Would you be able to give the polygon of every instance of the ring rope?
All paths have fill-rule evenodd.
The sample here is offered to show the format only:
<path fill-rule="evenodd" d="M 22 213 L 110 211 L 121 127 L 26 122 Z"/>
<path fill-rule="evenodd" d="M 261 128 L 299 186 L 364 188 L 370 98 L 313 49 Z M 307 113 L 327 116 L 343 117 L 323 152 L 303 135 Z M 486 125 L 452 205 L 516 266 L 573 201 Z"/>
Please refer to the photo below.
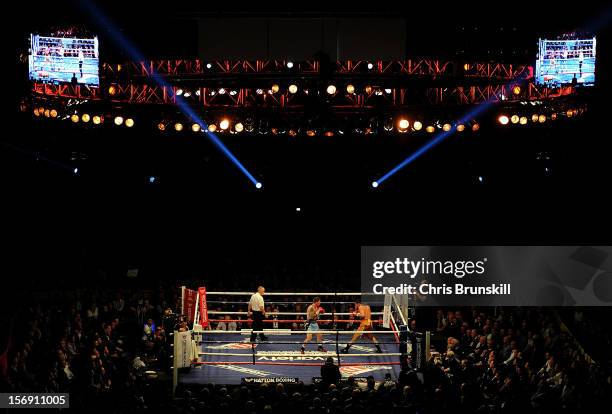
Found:
<path fill-rule="evenodd" d="M 220 334 L 237 333 L 239 334 L 250 335 L 252 332 L 273 335 L 281 335 L 304 334 L 308 332 L 305 330 L 294 330 L 272 329 L 268 330 L 252 331 L 247 329 L 245 330 L 204 330 L 198 333 L 203 333 Z M 333 334 L 339 333 L 340 334 L 352 334 L 356 333 L 369 334 L 395 334 L 395 332 L 388 330 L 384 331 L 362 330 L 342 331 L 344 330 L 319 330 L 315 331 L 311 333 Z"/>
<path fill-rule="evenodd" d="M 311 292 L 266 292 L 265 296 L 325 296 L 358 296 L 365 295 L 361 292 L 317 292 L 319 293 Z M 206 292 L 207 296 L 212 295 L 244 296 L 245 295 L 251 296 L 254 292 Z"/>
<path fill-rule="evenodd" d="M 253 354 L 249 353 L 237 353 L 215 352 L 199 352 L 198 355 L 215 356 L 223 356 L 250 357 L 254 355 L 257 357 L 290 357 L 303 356 L 296 353 L 300 351 L 295 351 L 296 355 L 287 355 L 287 353 L 269 353 L 261 354 L 257 352 Z M 403 354 L 399 353 L 362 353 L 348 354 L 342 354 L 342 357 L 372 357 L 395 356 L 399 356 Z M 333 352 L 312 352 L 302 355 L 304 356 L 314 357 L 318 357 L 329 356 L 331 353 L 333 356 Z"/>
<path fill-rule="evenodd" d="M 273 365 L 296 366 L 313 366 L 320 367 L 321 363 L 293 362 L 262 361 L 249 362 L 245 361 L 228 362 L 230 361 L 220 361 L 216 362 L 212 361 L 202 361 L 200 362 L 195 362 L 194 365 L 263 365 Z M 375 361 L 377 362 L 357 363 L 342 363 L 343 366 L 365 366 L 388 365 L 400 365 L 401 363 L 396 361 L 382 362 Z"/>
<path fill-rule="evenodd" d="M 305 322 L 305 319 L 265 319 L 261 322 L 268 323 L 284 323 Z M 209 322 L 224 322 L 229 323 L 233 322 L 238 323 L 250 323 L 254 321 L 251 319 L 209 319 Z M 330 323 L 334 322 L 345 323 L 357 323 L 359 320 L 349 319 L 338 319 L 334 320 L 330 319 L 321 319 L 316 321 L 318 323 Z M 371 323 L 383 323 L 383 320 L 372 320 Z"/>
<path fill-rule="evenodd" d="M 235 311 L 231 312 L 217 311 L 208 311 L 208 314 L 236 315 L 246 315 L 249 313 L 245 311 Z M 304 315 L 306 312 L 268 312 L 268 314 L 273 315 Z M 348 316 L 354 313 L 348 312 L 335 312 L 335 315 Z M 383 312 L 371 312 L 372 315 L 383 315 Z"/>
<path fill-rule="evenodd" d="M 234 344 L 239 343 L 246 344 L 250 344 L 250 342 L 225 341 L 198 341 L 199 344 Z M 290 341 L 269 341 L 265 344 L 284 345 L 300 345 L 304 343 L 301 341 L 292 342 Z M 372 345 L 372 341 L 368 342 L 354 342 L 353 345 Z M 398 341 L 390 342 L 386 342 L 378 341 L 378 344 L 389 344 L 396 345 Z"/>

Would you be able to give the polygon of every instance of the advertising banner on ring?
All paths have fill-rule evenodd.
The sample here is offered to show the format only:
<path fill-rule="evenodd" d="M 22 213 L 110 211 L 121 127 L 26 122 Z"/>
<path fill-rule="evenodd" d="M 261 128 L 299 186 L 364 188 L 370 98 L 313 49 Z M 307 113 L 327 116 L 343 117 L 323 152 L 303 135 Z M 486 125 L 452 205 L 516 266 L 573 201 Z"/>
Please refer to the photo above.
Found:
<path fill-rule="evenodd" d="M 410 306 L 612 306 L 612 246 L 363 246 L 361 256 L 361 280 L 364 299 L 372 302 L 381 301 L 383 295 L 394 295 L 407 296 Z"/>

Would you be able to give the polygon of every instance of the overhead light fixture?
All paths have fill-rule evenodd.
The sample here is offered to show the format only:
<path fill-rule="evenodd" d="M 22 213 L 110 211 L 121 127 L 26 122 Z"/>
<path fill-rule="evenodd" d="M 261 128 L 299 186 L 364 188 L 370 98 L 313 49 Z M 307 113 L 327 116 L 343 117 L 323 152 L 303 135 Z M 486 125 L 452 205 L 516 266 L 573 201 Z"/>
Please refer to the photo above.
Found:
<path fill-rule="evenodd" d="M 348 84 L 346 88 L 347 93 L 352 94 L 354 94 L 355 90 L 355 89 L 354 85 L 350 84 Z"/>
<path fill-rule="evenodd" d="M 124 120 L 122 116 L 116 116 L 114 119 L 114 121 L 115 125 L 119 126 L 123 124 Z"/>
<path fill-rule="evenodd" d="M 326 92 L 330 95 L 334 95 L 336 92 L 336 86 L 332 84 L 331 84 L 327 86 Z"/>
<path fill-rule="evenodd" d="M 293 84 L 291 84 L 290 86 L 289 84 L 288 91 L 292 94 L 293 94 L 297 93 L 298 89 L 297 85 Z"/>
<path fill-rule="evenodd" d="M 229 127 L 229 120 L 227 119 L 223 119 L 220 123 L 219 125 L 222 130 L 227 130 Z"/>
<path fill-rule="evenodd" d="M 176 124 L 175 122 L 174 129 L 178 132 L 179 132 L 183 130 L 183 124 L 179 122 L 177 122 Z"/>

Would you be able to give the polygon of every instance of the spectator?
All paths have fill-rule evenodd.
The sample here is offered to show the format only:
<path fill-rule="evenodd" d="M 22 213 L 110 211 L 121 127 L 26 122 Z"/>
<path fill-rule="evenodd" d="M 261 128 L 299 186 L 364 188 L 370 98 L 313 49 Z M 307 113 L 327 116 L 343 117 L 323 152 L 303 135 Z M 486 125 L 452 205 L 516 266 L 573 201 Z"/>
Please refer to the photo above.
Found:
<path fill-rule="evenodd" d="M 321 367 L 321 373 L 322 383 L 325 388 L 329 387 L 330 384 L 337 384 L 340 379 L 341 379 L 341 375 L 339 367 L 335 364 L 332 357 L 327 357 L 326 362 Z"/>

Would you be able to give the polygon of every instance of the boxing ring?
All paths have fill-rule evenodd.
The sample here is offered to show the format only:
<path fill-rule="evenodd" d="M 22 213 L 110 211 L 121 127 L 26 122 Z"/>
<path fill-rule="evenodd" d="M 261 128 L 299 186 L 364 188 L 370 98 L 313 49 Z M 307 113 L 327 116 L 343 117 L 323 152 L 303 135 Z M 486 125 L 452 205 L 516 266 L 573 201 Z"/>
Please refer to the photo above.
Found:
<path fill-rule="evenodd" d="M 352 377 L 360 381 L 371 375 L 378 382 L 389 376 L 396 381 L 403 365 L 409 363 L 412 345 L 400 331 L 407 332 L 407 310 L 403 309 L 398 298 L 390 295 L 380 298 L 380 303 L 370 302 L 372 330 L 358 331 L 364 334 L 354 342 L 345 354 L 342 350 L 358 330 L 359 321 L 353 312 L 343 311 L 354 302 L 346 299 L 362 297 L 361 292 L 305 292 L 297 293 L 266 292 L 266 305 L 280 305 L 285 306 L 306 305 L 313 302 L 287 301 L 287 297 L 321 297 L 321 305 L 329 309 L 317 320 L 320 328 L 316 333 L 323 334 L 322 343 L 318 344 L 315 335 L 312 341 L 308 343 L 303 353 L 300 348 L 307 334 L 302 325 L 305 312 L 269 312 L 264 320 L 264 329 L 255 333 L 263 333 L 268 339 L 251 341 L 251 319 L 241 319 L 249 313 L 241 311 L 207 310 L 212 306 L 246 306 L 249 301 L 235 300 L 210 300 L 216 297 L 249 298 L 253 292 L 204 292 L 199 292 L 191 331 L 181 333 L 175 331 L 174 380 L 174 390 L 178 384 L 203 384 L 207 383 L 236 384 L 247 382 L 284 382 L 299 381 L 309 384 L 320 380 L 322 366 L 330 356 L 338 367 L 342 378 Z M 219 323 L 239 324 L 241 328 L 233 330 L 214 329 Z M 380 353 L 371 339 L 364 338 L 366 333 L 375 335 L 380 347 Z M 181 344 L 181 336 L 185 342 L 191 341 L 191 349 L 185 352 L 185 344 Z M 269 297 L 285 296 L 285 301 L 275 301 Z M 317 345 L 323 345 L 325 351 L 319 350 Z"/>

